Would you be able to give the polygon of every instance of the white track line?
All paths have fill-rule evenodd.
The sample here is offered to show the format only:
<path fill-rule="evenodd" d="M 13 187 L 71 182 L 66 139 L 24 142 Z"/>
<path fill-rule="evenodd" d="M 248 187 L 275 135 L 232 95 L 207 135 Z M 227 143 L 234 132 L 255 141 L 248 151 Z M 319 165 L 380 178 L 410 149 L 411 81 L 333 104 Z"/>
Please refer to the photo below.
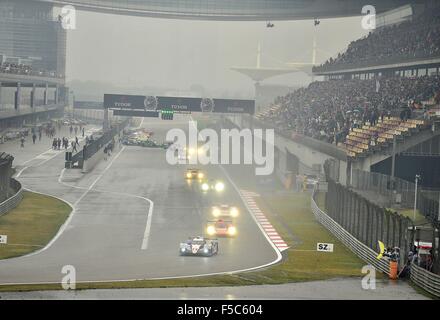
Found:
<path fill-rule="evenodd" d="M 144 200 L 149 203 L 149 207 L 146 225 L 143 237 L 141 246 L 141 250 L 145 250 L 148 248 L 148 244 L 150 233 L 151 228 L 153 211 L 154 207 L 154 203 L 152 200 L 142 196 L 125 193 L 96 189 L 92 189 L 96 183 L 102 176 L 105 172 L 104 171 L 108 169 L 120 154 L 125 148 L 124 146 L 102 173 L 94 182 L 91 186 L 87 188 L 85 187 L 81 187 L 69 184 L 62 181 L 64 175 L 65 169 L 62 170 L 58 180 L 59 183 L 64 185 L 68 187 L 85 190 L 87 191 L 74 203 L 75 207 L 81 199 L 91 190 L 98 192 L 119 195 L 126 196 L 138 198 Z"/>

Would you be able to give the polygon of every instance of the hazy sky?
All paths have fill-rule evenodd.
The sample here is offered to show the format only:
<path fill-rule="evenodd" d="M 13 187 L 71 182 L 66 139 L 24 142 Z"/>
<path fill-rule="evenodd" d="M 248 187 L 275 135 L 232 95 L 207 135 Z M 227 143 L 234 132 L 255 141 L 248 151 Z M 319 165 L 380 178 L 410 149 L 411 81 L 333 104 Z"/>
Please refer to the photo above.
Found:
<path fill-rule="evenodd" d="M 316 34 L 318 48 L 317 61 L 322 62 L 332 55 L 346 48 L 349 42 L 364 35 L 365 31 L 361 29 L 360 17 L 322 20 L 320 26 L 314 27 L 312 20 L 298 21 L 274 22 L 275 28 L 266 28 L 266 22 L 235 22 L 172 20 L 104 14 L 77 11 L 76 30 L 68 30 L 67 61 L 67 80 L 87 80 L 108 82 L 116 85 L 141 87 L 145 86 L 168 87 L 178 90 L 188 90 L 192 84 L 200 84 L 211 92 L 238 92 L 245 95 L 252 94 L 254 89 L 252 81 L 237 72 L 230 70 L 230 66 L 256 66 L 257 44 L 261 42 L 263 67 L 285 67 L 284 62 L 311 62 L 313 35 Z M 310 79 L 303 74 L 295 74 L 275 77 L 262 83 L 273 83 L 292 86 L 305 84 Z"/>

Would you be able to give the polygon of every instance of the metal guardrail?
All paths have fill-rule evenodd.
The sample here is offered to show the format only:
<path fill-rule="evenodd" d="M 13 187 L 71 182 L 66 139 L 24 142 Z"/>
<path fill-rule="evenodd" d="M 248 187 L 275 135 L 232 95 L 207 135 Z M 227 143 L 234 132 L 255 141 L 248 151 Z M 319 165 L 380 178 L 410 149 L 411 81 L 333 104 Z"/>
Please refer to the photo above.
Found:
<path fill-rule="evenodd" d="M 383 259 L 379 260 L 375 257 L 379 254 L 367 246 L 357 239 L 319 208 L 315 201 L 315 191 L 312 196 L 311 203 L 311 209 L 314 214 L 316 219 L 337 238 L 346 246 L 360 258 L 368 263 L 372 265 L 378 270 L 389 275 L 390 271 L 389 264 L 386 260 Z"/>
<path fill-rule="evenodd" d="M 416 264 L 412 262 L 411 267 L 410 277 L 413 282 L 428 292 L 440 298 L 440 275 L 435 274 L 425 269 L 420 267 Z"/>
<path fill-rule="evenodd" d="M 7 213 L 8 212 L 13 209 L 20 203 L 23 198 L 23 189 L 21 185 L 21 183 L 14 179 L 11 179 L 11 188 L 15 190 L 16 192 L 13 196 L 0 203 L 0 216 Z"/>

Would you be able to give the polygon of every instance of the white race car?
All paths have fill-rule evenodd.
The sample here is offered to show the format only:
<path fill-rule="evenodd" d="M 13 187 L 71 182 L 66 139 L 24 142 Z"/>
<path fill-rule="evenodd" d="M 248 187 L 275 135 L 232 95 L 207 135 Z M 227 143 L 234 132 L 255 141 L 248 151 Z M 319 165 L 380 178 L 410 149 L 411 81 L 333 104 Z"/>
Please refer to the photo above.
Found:
<path fill-rule="evenodd" d="M 210 239 L 199 236 L 195 237 L 191 237 L 185 242 L 180 243 L 180 255 L 184 256 L 188 255 L 195 256 L 212 256 L 218 253 L 218 243 L 216 239 Z"/>

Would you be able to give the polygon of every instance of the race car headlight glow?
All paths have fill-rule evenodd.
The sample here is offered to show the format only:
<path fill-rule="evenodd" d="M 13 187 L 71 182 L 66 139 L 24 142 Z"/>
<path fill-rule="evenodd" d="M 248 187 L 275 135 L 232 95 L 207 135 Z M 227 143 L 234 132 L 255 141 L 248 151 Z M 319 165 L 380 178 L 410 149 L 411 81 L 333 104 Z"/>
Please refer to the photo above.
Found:
<path fill-rule="evenodd" d="M 186 175 L 187 178 L 191 178 L 192 176 L 192 175 L 189 171 Z"/>
<path fill-rule="evenodd" d="M 193 148 L 189 148 L 191 149 L 188 149 L 188 153 L 191 155 L 194 154 L 195 150 Z"/>
<path fill-rule="evenodd" d="M 219 192 L 224 190 L 224 184 L 221 182 L 217 182 L 215 185 L 215 190 Z"/>
<path fill-rule="evenodd" d="M 220 210 L 217 208 L 213 208 L 212 213 L 215 217 L 219 216 L 220 214 Z"/>
<path fill-rule="evenodd" d="M 181 249 L 181 252 L 185 252 L 186 250 L 183 246 Z"/>
<path fill-rule="evenodd" d="M 201 186 L 201 189 L 204 191 L 208 191 L 209 189 L 209 185 L 207 183 L 203 183 Z"/>
<path fill-rule="evenodd" d="M 230 213 L 232 217 L 237 217 L 239 212 L 237 208 L 236 207 L 232 207 L 230 210 Z"/>
<path fill-rule="evenodd" d="M 231 235 L 235 235 L 236 233 L 236 228 L 233 226 L 232 226 L 228 228 L 228 234 Z"/>
<path fill-rule="evenodd" d="M 209 250 L 206 246 L 203 251 L 205 252 L 203 253 L 208 253 L 209 251 Z"/>
<path fill-rule="evenodd" d="M 215 230 L 214 226 L 208 226 L 207 228 L 207 232 L 209 235 L 213 235 L 215 234 Z"/>
<path fill-rule="evenodd" d="M 203 148 L 199 148 L 197 151 L 199 155 L 202 155 L 204 151 L 204 149 Z"/>
<path fill-rule="evenodd" d="M 198 178 L 201 179 L 204 177 L 204 174 L 200 172 L 198 174 Z"/>

